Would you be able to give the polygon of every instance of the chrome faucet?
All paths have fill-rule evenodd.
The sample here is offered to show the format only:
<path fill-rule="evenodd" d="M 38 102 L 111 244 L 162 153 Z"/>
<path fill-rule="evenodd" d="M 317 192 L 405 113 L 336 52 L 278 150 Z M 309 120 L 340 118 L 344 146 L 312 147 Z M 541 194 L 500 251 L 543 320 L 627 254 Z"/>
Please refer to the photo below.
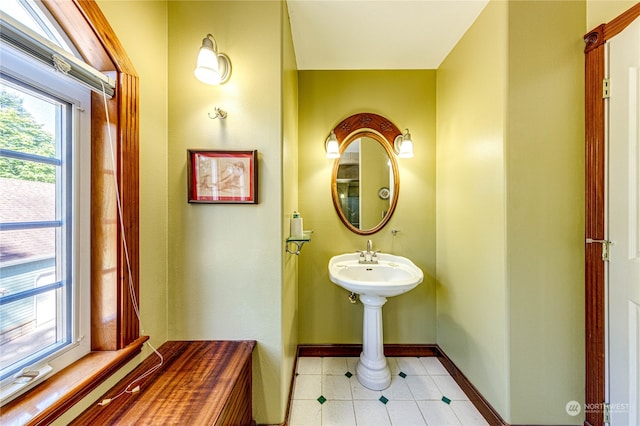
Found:
<path fill-rule="evenodd" d="M 359 264 L 377 264 L 378 262 L 377 253 L 379 253 L 379 250 L 373 251 L 373 245 L 372 240 L 367 240 L 367 247 L 366 251 L 357 251 L 360 253 L 359 260 Z"/>

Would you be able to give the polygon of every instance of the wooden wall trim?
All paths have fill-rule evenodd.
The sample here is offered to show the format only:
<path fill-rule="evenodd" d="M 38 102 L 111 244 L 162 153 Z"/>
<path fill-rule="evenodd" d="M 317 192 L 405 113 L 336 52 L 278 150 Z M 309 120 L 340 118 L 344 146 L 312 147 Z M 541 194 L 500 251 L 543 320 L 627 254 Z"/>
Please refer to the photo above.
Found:
<path fill-rule="evenodd" d="M 603 45 L 605 40 L 604 35 L 604 29 L 605 25 L 603 24 L 584 36 L 585 44 L 585 53 L 587 53 L 593 49 L 597 48 Z"/>
<path fill-rule="evenodd" d="M 585 238 L 604 239 L 605 235 L 605 103 L 602 93 L 602 86 L 605 75 L 605 43 L 620 32 L 640 16 L 640 2 L 607 24 L 602 24 L 585 36 L 585 220 Z M 605 324 L 605 265 L 602 259 L 600 244 L 589 244 L 585 243 L 585 330 L 586 334 L 585 363 L 585 404 L 592 408 L 585 413 L 584 425 L 597 426 L 603 425 L 602 403 L 605 402 Z"/>
<path fill-rule="evenodd" d="M 105 17 L 94 0 L 74 0 L 68 1 L 44 0 L 45 5 L 69 36 L 87 62 L 95 68 L 111 75 L 116 81 L 116 90 L 113 98 L 106 101 L 109 118 L 107 122 L 104 98 L 98 94 L 92 92 L 92 216 L 91 221 L 92 243 L 91 282 L 92 316 L 92 350 L 118 350 L 139 338 L 139 322 L 130 296 L 132 292 L 139 301 L 139 205 L 139 80 L 132 63 Z M 118 215 L 115 180 L 119 188 L 122 219 Z M 109 127 L 113 141 L 109 140 Z M 129 256 L 125 255 L 125 242 Z M 114 152 L 112 156 L 111 150 L 112 142 Z"/>
<path fill-rule="evenodd" d="M 605 41 L 609 40 L 613 37 L 621 32 L 628 26 L 636 19 L 640 16 L 640 1 L 633 6 L 622 14 L 615 18 L 611 21 L 606 24 L 604 30 L 604 37 Z"/>
<path fill-rule="evenodd" d="M 591 49 L 586 53 L 585 96 L 586 131 L 585 138 L 586 146 L 585 197 L 585 238 L 604 239 L 604 184 L 605 162 L 604 119 L 589 119 L 589 117 L 604 117 L 604 100 L 602 96 L 602 83 L 604 76 L 604 54 L 605 46 L 602 42 L 598 47 Z M 605 324 L 604 295 L 604 263 L 601 256 L 601 244 L 589 244 L 585 243 L 585 283 L 586 373 L 585 378 L 587 382 L 585 400 L 586 405 L 597 407 L 604 401 L 604 370 L 605 366 L 604 351 L 604 328 Z M 585 416 L 586 420 L 595 426 L 601 424 L 603 413 L 591 410 Z"/>

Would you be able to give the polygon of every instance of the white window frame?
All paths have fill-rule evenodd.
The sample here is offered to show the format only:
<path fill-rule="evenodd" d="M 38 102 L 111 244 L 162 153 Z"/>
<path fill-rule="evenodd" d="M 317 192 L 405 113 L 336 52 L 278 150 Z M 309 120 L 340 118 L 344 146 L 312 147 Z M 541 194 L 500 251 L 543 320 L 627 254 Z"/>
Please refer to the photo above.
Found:
<path fill-rule="evenodd" d="M 61 370 L 90 352 L 91 344 L 90 249 L 91 181 L 91 110 L 90 89 L 62 73 L 53 72 L 51 68 L 15 49 L 3 44 L 0 50 L 0 71 L 4 74 L 72 104 L 72 123 L 73 132 L 71 145 L 73 162 L 72 170 L 72 237 L 71 262 L 72 286 L 71 343 L 57 352 L 42 360 L 31 368 L 41 371 L 40 375 L 28 382 L 12 386 L 13 378 L 8 378 L 1 384 L 0 404 L 4 404 L 30 389 L 52 374 Z"/>

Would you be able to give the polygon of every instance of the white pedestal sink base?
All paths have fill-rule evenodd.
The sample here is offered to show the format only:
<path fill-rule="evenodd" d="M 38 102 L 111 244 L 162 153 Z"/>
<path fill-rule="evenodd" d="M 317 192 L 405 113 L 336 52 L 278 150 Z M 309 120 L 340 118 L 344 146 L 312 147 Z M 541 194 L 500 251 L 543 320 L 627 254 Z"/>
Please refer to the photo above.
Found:
<path fill-rule="evenodd" d="M 387 388 L 391 382 L 391 373 L 384 356 L 383 343 L 382 314 L 382 307 L 386 302 L 386 298 L 381 296 L 361 295 L 360 300 L 364 307 L 363 332 L 363 348 L 357 368 L 357 378 L 362 385 L 371 390 L 382 390 Z"/>
<path fill-rule="evenodd" d="M 331 257 L 329 264 L 329 275 L 332 282 L 353 293 L 357 293 L 364 307 L 363 336 L 363 349 L 356 371 L 359 382 L 367 388 L 374 390 L 384 390 L 391 384 L 391 374 L 384 355 L 383 344 L 382 307 L 386 301 L 386 297 L 396 296 L 410 291 L 423 281 L 423 271 L 407 258 L 384 253 L 377 254 L 377 262 L 361 262 L 361 253 L 347 253 Z M 372 242 L 368 241 L 369 253 Z"/>

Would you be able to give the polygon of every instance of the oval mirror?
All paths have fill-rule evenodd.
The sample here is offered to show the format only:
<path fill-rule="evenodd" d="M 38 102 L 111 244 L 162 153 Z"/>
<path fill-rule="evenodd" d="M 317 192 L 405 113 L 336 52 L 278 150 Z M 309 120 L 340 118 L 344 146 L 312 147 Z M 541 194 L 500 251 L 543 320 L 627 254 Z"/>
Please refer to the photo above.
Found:
<path fill-rule="evenodd" d="M 399 190 L 399 178 L 397 161 L 393 152 L 393 141 L 400 132 L 396 126 L 384 117 L 375 114 L 361 113 L 343 120 L 334 130 L 340 146 L 340 157 L 335 160 L 332 175 L 332 198 L 337 213 L 347 228 L 360 235 L 373 234 L 382 228 L 391 217 L 397 203 Z"/>

